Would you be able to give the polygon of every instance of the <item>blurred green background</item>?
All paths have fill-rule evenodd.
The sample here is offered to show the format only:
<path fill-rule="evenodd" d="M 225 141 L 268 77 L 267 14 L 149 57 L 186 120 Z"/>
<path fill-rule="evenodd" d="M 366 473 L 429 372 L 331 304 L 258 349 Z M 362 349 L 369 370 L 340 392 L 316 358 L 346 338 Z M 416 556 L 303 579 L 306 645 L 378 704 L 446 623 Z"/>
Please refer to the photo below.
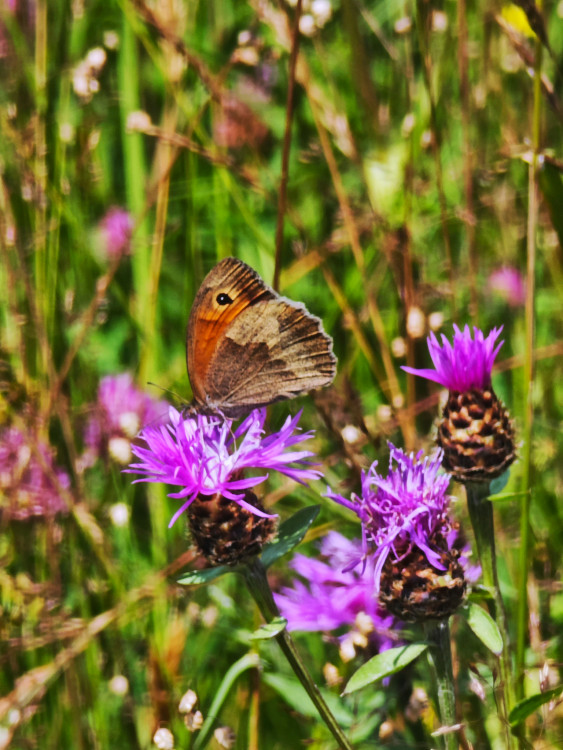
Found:
<path fill-rule="evenodd" d="M 177 505 L 162 487 L 132 484 L 111 444 L 88 456 L 85 430 L 96 410 L 100 378 L 126 372 L 155 399 L 190 400 L 185 363 L 185 326 L 195 292 L 208 270 L 221 258 L 235 254 L 272 282 L 294 8 L 280 1 L 11 0 L 0 7 L 0 390 L 0 639 L 0 748 L 149 748 L 160 725 L 172 729 L 178 747 L 203 747 L 184 725 L 177 703 L 189 687 L 195 690 L 205 719 L 222 687 L 228 688 L 214 718 L 236 732 L 235 748 L 333 748 L 326 731 L 304 705 L 275 644 L 253 644 L 248 637 L 261 621 L 234 575 L 193 591 L 173 582 L 194 561 L 183 522 L 166 528 Z M 452 325 L 505 326 L 494 386 L 515 419 L 523 449 L 531 447 L 533 539 L 528 571 L 529 631 L 527 690 L 556 686 L 563 657 L 563 595 L 560 584 L 563 529 L 561 452 L 562 370 L 563 108 L 558 98 L 563 67 L 563 3 L 545 2 L 542 13 L 549 47 L 536 38 L 521 7 L 485 2 L 317 0 L 303 3 L 281 261 L 281 291 L 321 317 L 340 363 L 335 388 L 271 409 L 271 428 L 303 406 L 303 427 L 313 427 L 326 481 L 304 488 L 271 476 L 264 502 L 285 517 L 305 504 L 322 503 L 321 517 L 302 549 L 315 555 L 315 539 L 333 527 L 357 537 L 360 529 L 351 514 L 321 498 L 327 483 L 345 493 L 358 489 L 360 471 L 376 458 L 386 466 L 389 439 L 409 450 L 432 449 L 440 393 L 433 384 L 405 376 L 400 365 L 429 367 L 425 338 L 432 329 L 451 337 Z M 431 689 L 420 665 L 379 686 L 338 702 L 339 686 L 330 687 L 356 747 L 432 747 L 433 709 L 408 714 L 415 688 Z M 492 714 L 494 663 L 462 622 L 454 629 L 459 696 L 470 742 L 479 748 L 503 747 L 498 721 Z M 520 496 L 496 505 L 502 584 L 511 623 L 517 596 Z M 345 679 L 367 658 L 360 648 L 352 662 L 343 663 L 334 636 L 296 635 L 315 680 L 324 685 L 323 666 L 330 661 Z M 33 460 L 63 504 L 65 512 L 17 513 L 26 461 Z M 535 713 L 527 724 L 534 748 L 556 747 L 563 734 L 561 706 Z M 525 428 L 526 352 L 534 351 L 533 429 Z M 536 284 L 527 291 L 535 310 L 535 340 L 526 335 L 524 286 L 531 267 Z M 262 662 L 230 681 L 229 667 L 258 649 Z M 108 213 L 114 206 L 126 211 L 124 239 L 116 244 Z M 521 491 L 521 463 L 515 463 L 506 492 Z M 292 577 L 279 563 L 270 575 L 274 588 Z"/>

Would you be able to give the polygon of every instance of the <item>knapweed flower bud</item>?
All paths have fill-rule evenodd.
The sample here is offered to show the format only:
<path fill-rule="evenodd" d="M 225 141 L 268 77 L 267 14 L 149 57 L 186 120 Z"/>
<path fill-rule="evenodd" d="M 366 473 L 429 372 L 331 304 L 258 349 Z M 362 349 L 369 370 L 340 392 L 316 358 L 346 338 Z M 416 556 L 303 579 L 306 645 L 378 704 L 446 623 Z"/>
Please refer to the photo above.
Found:
<path fill-rule="evenodd" d="M 232 728 L 225 726 L 215 728 L 214 733 L 214 737 L 217 742 L 220 746 L 226 750 L 230 750 L 234 747 L 236 739 L 235 733 Z"/>
<path fill-rule="evenodd" d="M 184 723 L 188 731 L 192 732 L 199 731 L 203 725 L 204 719 L 201 711 L 197 710 L 195 712 L 191 712 L 186 714 L 184 718 Z"/>
<path fill-rule="evenodd" d="M 163 482 L 181 487 L 180 491 L 169 496 L 185 500 L 171 520 L 170 527 L 186 511 L 194 544 L 212 565 L 235 565 L 259 553 L 263 545 L 274 536 L 276 516 L 267 513 L 251 489 L 265 480 L 268 475 L 244 477 L 245 469 L 273 469 L 302 483 L 306 480 L 320 478 L 320 472 L 312 468 L 309 459 L 313 454 L 307 450 L 287 450 L 311 437 L 312 433 L 297 433 L 300 414 L 292 418 L 288 417 L 280 431 L 264 436 L 265 409 L 255 409 L 235 430 L 232 420 L 216 416 L 185 416 L 170 406 L 168 424 L 144 429 L 139 435 L 142 445 L 133 445 L 132 451 L 141 461 L 131 465 L 127 471 L 143 476 L 138 481 Z"/>
<path fill-rule="evenodd" d="M 127 679 L 124 675 L 119 675 L 114 676 L 110 681 L 108 686 L 110 691 L 115 695 L 121 697 L 125 695 L 129 692 L 129 683 Z"/>
<path fill-rule="evenodd" d="M 240 149 L 245 146 L 257 149 L 264 143 L 269 134 L 269 130 L 248 105 L 244 102 L 232 95 L 224 95 L 221 100 L 221 105 L 213 129 L 215 144 L 221 147 L 233 149 Z"/>
<path fill-rule="evenodd" d="M 474 327 L 474 339 L 468 326 L 462 331 L 454 325 L 453 347 L 442 334 L 442 347 L 433 332 L 428 339 L 429 350 L 436 370 L 402 367 L 405 371 L 437 382 L 449 390 L 448 398 L 438 430 L 437 442 L 444 452 L 443 467 L 452 473 L 454 479 L 463 483 L 483 483 L 503 474 L 515 458 L 514 431 L 508 412 L 492 388 L 491 374 L 494 361 L 503 342 L 494 347 L 502 328 L 493 329 L 486 338 L 480 329 Z"/>
<path fill-rule="evenodd" d="M 195 691 L 190 688 L 182 697 L 179 706 L 179 711 L 182 713 L 191 713 L 197 704 L 198 700 L 198 697 Z"/>
<path fill-rule="evenodd" d="M 156 747 L 160 750 L 174 750 L 174 737 L 170 730 L 164 727 L 160 727 L 155 733 L 153 737 L 153 741 Z"/>
<path fill-rule="evenodd" d="M 210 497 L 203 495 L 197 497 L 188 510 L 188 523 L 191 534 L 192 541 L 199 552 L 213 565 L 236 565 L 260 553 L 264 545 L 273 539 L 277 528 L 277 518 L 270 516 L 259 516 L 218 493 Z M 263 512 L 265 508 L 251 490 L 244 490 L 244 502 Z"/>

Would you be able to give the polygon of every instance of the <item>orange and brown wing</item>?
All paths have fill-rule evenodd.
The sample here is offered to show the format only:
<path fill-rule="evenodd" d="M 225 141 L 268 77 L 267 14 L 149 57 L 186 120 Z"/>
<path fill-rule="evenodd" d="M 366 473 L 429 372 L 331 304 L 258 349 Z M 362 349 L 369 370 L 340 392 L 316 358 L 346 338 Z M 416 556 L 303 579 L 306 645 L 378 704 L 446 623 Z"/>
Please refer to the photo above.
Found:
<path fill-rule="evenodd" d="M 187 366 L 194 398 L 197 404 L 205 405 L 207 398 L 207 384 L 210 376 L 209 369 L 219 347 L 232 323 L 245 308 L 259 300 L 273 298 L 275 294 L 265 284 L 255 271 L 240 260 L 233 258 L 226 258 L 214 267 L 205 278 L 194 300 L 188 323 L 187 336 Z"/>
<path fill-rule="evenodd" d="M 329 384 L 335 376 L 336 360 L 332 352 L 332 340 L 323 330 L 321 321 L 309 313 L 303 305 L 280 297 L 247 265 L 230 257 L 217 265 L 205 279 L 196 297 L 189 320 L 187 353 L 188 367 L 194 398 L 198 407 L 205 411 L 219 411 L 228 416 L 240 416 L 253 408 L 296 396 L 300 394 Z"/>
<path fill-rule="evenodd" d="M 218 403 L 222 412 L 228 416 L 240 416 L 251 409 L 281 400 L 293 398 L 301 394 L 330 384 L 335 377 L 336 359 L 332 351 L 332 340 L 323 330 L 320 320 L 309 313 L 303 305 L 278 297 L 267 301 L 260 301 L 248 307 L 234 320 L 212 359 L 209 374 L 209 403 Z M 230 365 L 224 368 L 221 363 L 227 361 Z"/>

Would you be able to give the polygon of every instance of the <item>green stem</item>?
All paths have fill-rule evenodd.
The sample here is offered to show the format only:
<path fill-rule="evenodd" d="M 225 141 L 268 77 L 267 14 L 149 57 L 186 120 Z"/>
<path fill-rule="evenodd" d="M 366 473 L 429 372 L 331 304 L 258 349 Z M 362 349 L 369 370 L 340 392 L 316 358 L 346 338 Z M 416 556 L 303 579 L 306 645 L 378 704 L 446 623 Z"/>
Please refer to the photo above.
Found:
<path fill-rule="evenodd" d="M 475 536 L 484 585 L 490 592 L 492 596 L 492 601 L 490 605 L 491 613 L 500 629 L 503 642 L 503 649 L 500 659 L 500 670 L 502 694 L 501 698 L 502 712 L 501 720 L 506 728 L 506 747 L 510 749 L 513 745 L 513 739 L 509 729 L 507 717 L 510 709 L 514 703 L 514 696 L 511 672 L 508 627 L 497 574 L 493 508 L 493 504 L 488 499 L 490 491 L 488 482 L 483 484 L 466 484 L 466 489 L 468 509 Z"/>
<path fill-rule="evenodd" d="M 134 317 L 138 324 L 142 339 L 140 347 L 140 363 L 143 367 L 148 363 L 144 353 L 147 345 L 147 317 L 150 308 L 146 305 L 150 294 L 150 243 L 148 223 L 145 205 L 147 174 L 143 137 L 140 132 L 127 132 L 127 118 L 133 111 L 141 110 L 139 73 L 140 63 L 137 45 L 137 39 L 133 25 L 135 20 L 133 13 L 124 12 L 118 62 L 119 101 L 122 121 L 122 142 L 124 165 L 124 173 L 127 207 L 135 220 L 135 230 L 134 235 L 135 251 L 132 257 L 132 265 L 134 286 L 133 309 Z M 139 374 L 140 383 L 147 378 L 145 373 L 140 369 Z"/>
<path fill-rule="evenodd" d="M 494 523 L 492 503 L 487 499 L 490 493 L 488 483 L 483 484 L 469 484 L 465 485 L 469 513 L 475 536 L 484 585 L 489 588 L 497 606 L 495 591 L 499 589 L 496 565 L 496 555 L 494 535 Z M 495 618 L 497 613 L 493 611 Z"/>
<path fill-rule="evenodd" d="M 275 637 L 275 638 L 293 670 L 310 697 L 339 746 L 345 750 L 352 750 L 352 746 L 339 726 L 304 664 L 289 633 L 285 629 Z M 245 579 L 248 588 L 265 620 L 269 622 L 280 615 L 267 580 L 266 571 L 260 559 L 255 558 L 241 567 L 241 572 Z"/>
<path fill-rule="evenodd" d="M 37 194 L 34 207 L 35 221 L 34 257 L 35 265 L 35 288 L 37 312 L 43 324 L 42 330 L 37 332 L 38 337 L 45 337 L 43 345 L 39 347 L 37 363 L 40 380 L 46 378 L 48 367 L 45 356 L 47 342 L 49 312 L 47 308 L 48 298 L 46 283 L 47 269 L 46 251 L 47 213 L 46 195 L 47 191 L 47 163 L 46 126 L 45 122 L 47 107 L 47 0 L 39 0 L 36 5 L 35 40 L 35 103 L 36 107 L 35 128 L 35 161 L 34 165 Z M 41 398 L 45 399 L 46 388 L 41 388 Z"/>
<path fill-rule="evenodd" d="M 526 302 L 525 317 L 526 341 L 524 369 L 524 402 L 525 406 L 523 440 L 521 463 L 523 500 L 521 506 L 520 529 L 518 605 L 517 612 L 516 663 L 516 694 L 519 700 L 524 697 L 524 678 L 525 654 L 528 626 L 528 595 L 527 591 L 530 549 L 531 459 L 531 450 L 533 419 L 534 341 L 534 311 L 536 240 L 538 213 L 538 158 L 541 147 L 541 123 L 542 101 L 541 81 L 542 51 L 541 41 L 537 38 L 535 46 L 532 140 L 533 153 L 528 174 L 527 258 Z M 542 1 L 538 0 L 537 7 L 540 14 L 542 9 Z"/>
<path fill-rule="evenodd" d="M 442 727 L 452 727 L 456 724 L 455 695 L 451 650 L 450 633 L 448 619 L 425 622 L 425 635 L 430 644 L 428 653 L 430 662 L 434 670 L 436 680 L 438 705 Z M 459 744 L 456 731 L 448 731 L 443 736 L 446 750 L 458 750 Z"/>

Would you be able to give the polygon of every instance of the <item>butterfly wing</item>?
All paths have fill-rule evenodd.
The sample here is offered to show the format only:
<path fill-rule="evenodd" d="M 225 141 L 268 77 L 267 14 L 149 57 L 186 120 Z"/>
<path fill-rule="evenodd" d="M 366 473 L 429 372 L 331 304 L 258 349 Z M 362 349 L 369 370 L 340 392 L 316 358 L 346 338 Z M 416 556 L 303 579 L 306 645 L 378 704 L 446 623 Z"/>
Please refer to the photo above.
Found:
<path fill-rule="evenodd" d="M 329 384 L 335 376 L 336 360 L 332 352 L 332 340 L 323 330 L 321 321 L 309 313 L 304 306 L 281 297 L 268 287 L 253 269 L 230 257 L 216 266 L 205 279 L 194 303 L 188 327 L 188 367 L 196 404 L 205 410 L 220 411 L 227 416 L 239 416 L 253 408 L 296 396 L 300 394 Z"/>

